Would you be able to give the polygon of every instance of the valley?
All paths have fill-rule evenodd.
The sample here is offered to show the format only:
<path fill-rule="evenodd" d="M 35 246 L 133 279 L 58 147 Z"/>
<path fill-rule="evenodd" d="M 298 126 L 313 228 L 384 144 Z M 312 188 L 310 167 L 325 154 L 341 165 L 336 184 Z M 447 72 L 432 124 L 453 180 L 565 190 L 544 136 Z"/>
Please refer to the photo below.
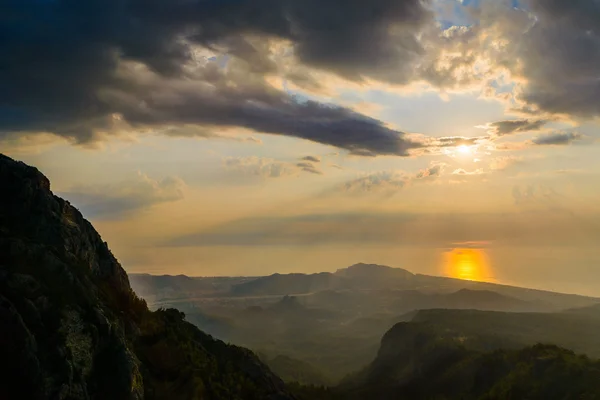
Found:
<path fill-rule="evenodd" d="M 239 277 L 195 278 L 184 276 L 131 275 L 132 286 L 148 300 L 152 309 L 175 307 L 186 313 L 187 319 L 201 329 L 222 340 L 253 349 L 277 373 L 286 380 L 312 384 L 334 384 L 367 365 L 375 358 L 383 335 L 398 322 L 425 321 L 458 334 L 477 336 L 480 343 L 477 350 L 493 350 L 501 348 L 517 348 L 538 343 L 554 343 L 596 357 L 600 357 L 600 341 L 595 334 L 600 325 L 600 318 L 579 315 L 575 310 L 584 310 L 600 303 L 600 299 L 496 284 L 414 274 L 404 269 L 371 264 L 356 264 L 333 273 L 272 275 L 264 277 Z"/>

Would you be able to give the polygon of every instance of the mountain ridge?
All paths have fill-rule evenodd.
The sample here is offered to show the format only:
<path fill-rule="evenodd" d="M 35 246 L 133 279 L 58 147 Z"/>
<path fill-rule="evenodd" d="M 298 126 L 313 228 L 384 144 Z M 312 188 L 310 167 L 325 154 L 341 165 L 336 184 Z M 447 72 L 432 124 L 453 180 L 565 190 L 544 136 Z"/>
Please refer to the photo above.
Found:
<path fill-rule="evenodd" d="M 191 277 L 184 275 L 168 275 L 130 274 L 133 284 L 138 291 L 144 291 L 144 284 L 141 280 L 173 280 L 180 277 L 186 279 L 191 278 L 199 288 L 204 280 L 232 281 L 228 283 L 223 283 L 222 287 L 227 289 L 218 293 L 239 296 L 269 296 L 302 295 L 323 291 L 352 289 L 353 290 L 371 290 L 377 288 L 385 289 L 408 290 L 415 289 L 427 292 L 434 290 L 451 293 L 464 289 L 493 292 L 521 300 L 539 302 L 558 309 L 579 308 L 600 304 L 600 297 L 558 292 L 480 281 L 467 281 L 449 277 L 415 274 L 405 269 L 374 264 L 359 263 L 348 267 L 339 269 L 334 272 L 274 274 L 255 277 Z M 361 275 L 350 272 L 357 265 L 362 271 Z M 374 271 L 367 268 L 374 268 L 377 273 L 369 275 Z"/>

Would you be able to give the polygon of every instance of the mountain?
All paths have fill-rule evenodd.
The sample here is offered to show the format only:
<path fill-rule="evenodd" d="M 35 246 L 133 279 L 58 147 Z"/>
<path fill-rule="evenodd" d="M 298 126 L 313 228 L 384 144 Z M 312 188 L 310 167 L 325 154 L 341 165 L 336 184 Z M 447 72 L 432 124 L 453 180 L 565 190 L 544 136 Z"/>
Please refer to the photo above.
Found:
<path fill-rule="evenodd" d="M 343 269 L 339 269 L 333 274 L 347 279 L 349 288 L 364 289 L 379 289 L 394 288 L 398 289 L 407 286 L 412 286 L 411 284 L 415 279 L 415 275 L 408 271 L 400 268 L 396 268 L 375 264 L 358 263 Z"/>
<path fill-rule="evenodd" d="M 327 290 L 348 289 L 360 290 L 394 288 L 400 288 L 404 286 L 411 286 L 411 283 L 403 284 L 404 280 L 409 282 L 414 278 L 413 274 L 403 269 L 371 264 L 359 263 L 332 273 L 325 272 L 314 274 L 275 274 L 238 284 L 233 285 L 231 290 L 232 294 L 240 296 L 304 294 Z"/>
<path fill-rule="evenodd" d="M 185 321 L 183 313 L 172 309 L 150 312 L 145 303 L 132 291 L 127 274 L 89 222 L 68 202 L 53 195 L 48 179 L 34 168 L 0 155 L 0 361 L 0 399 L 266 399 L 291 399 L 282 382 L 251 351 L 216 340 Z"/>
<path fill-rule="evenodd" d="M 564 399 L 600 399 L 600 387 L 596 384 L 600 378 L 600 363 L 553 345 L 536 345 L 518 350 L 498 350 L 490 352 L 481 352 L 469 348 L 468 339 L 456 334 L 439 329 L 426 323 L 398 323 L 383 336 L 377 358 L 362 371 L 348 378 L 334 391 L 335 395 L 321 391 L 321 396 L 312 395 L 313 398 L 366 399 L 376 398 L 381 400 L 402 398 L 413 399 L 482 399 L 515 400 L 522 399 L 541 400 Z"/>
<path fill-rule="evenodd" d="M 414 274 L 404 269 L 374 264 L 359 263 L 346 268 L 339 269 L 334 273 L 325 272 L 314 274 L 277 274 L 259 277 L 190 277 L 183 275 L 172 276 L 166 275 L 156 276 L 145 274 L 130 274 L 131 284 L 135 291 L 151 303 L 154 308 L 184 303 L 189 299 L 200 298 L 218 298 L 229 297 L 232 302 L 233 298 L 278 296 L 291 295 L 316 296 L 320 294 L 330 296 L 334 302 L 344 302 L 349 292 L 353 298 L 361 297 L 361 303 L 370 302 L 369 297 L 390 297 L 394 295 L 405 298 L 412 292 L 415 302 L 418 295 L 449 294 L 459 292 L 452 301 L 460 303 L 461 292 L 467 302 L 454 308 L 467 308 L 472 294 L 463 290 L 473 291 L 480 295 L 481 302 L 492 305 L 491 309 L 508 310 L 511 301 L 516 307 L 515 311 L 556 311 L 574 308 L 581 308 L 600 303 L 600 299 L 591 297 L 509 286 L 495 283 L 470 281 L 444 277 Z M 513 299 L 505 303 L 497 296 L 494 300 L 492 292 Z M 498 308 L 493 304 L 499 301 L 503 304 Z M 474 308 L 480 308 L 479 302 L 474 302 Z M 483 292 L 488 292 L 487 299 L 483 297 Z M 526 303 L 518 303 L 514 300 L 519 300 Z"/>
<path fill-rule="evenodd" d="M 262 296 L 305 295 L 314 294 L 321 291 L 390 291 L 416 290 L 426 294 L 448 294 L 466 289 L 480 293 L 488 291 L 488 299 L 493 303 L 491 292 L 518 300 L 529 302 L 528 306 L 522 303 L 518 307 L 534 308 L 538 310 L 553 311 L 584 307 L 600 303 L 600 299 L 590 297 L 517 287 L 485 282 L 468 281 L 445 277 L 440 277 L 418 274 L 413 274 L 407 270 L 374 264 L 359 263 L 332 273 L 304 274 L 297 273 L 289 274 L 275 274 L 263 277 L 250 278 L 246 281 L 232 284 L 229 295 L 240 296 Z M 459 302 L 460 293 L 454 296 Z"/>

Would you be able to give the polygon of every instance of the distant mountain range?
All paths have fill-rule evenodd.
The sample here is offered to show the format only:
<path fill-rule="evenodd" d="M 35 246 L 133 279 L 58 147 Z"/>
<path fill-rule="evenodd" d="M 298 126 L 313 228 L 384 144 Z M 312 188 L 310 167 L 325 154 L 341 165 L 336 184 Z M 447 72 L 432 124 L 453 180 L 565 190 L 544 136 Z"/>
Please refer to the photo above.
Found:
<path fill-rule="evenodd" d="M 480 304 L 476 299 L 468 298 L 474 294 L 464 290 L 477 291 L 481 301 L 491 303 L 500 302 L 500 295 L 513 298 L 513 304 L 518 305 L 517 299 L 530 304 L 520 303 L 523 308 L 542 310 L 557 310 L 589 306 L 599 303 L 600 299 L 591 297 L 509 286 L 485 282 L 468 281 L 451 278 L 414 274 L 404 269 L 372 264 L 359 263 L 332 273 L 326 272 L 311 274 L 294 273 L 290 274 L 277 274 L 261 277 L 204 277 L 191 278 L 183 275 L 173 276 L 166 275 L 154 276 L 146 274 L 130 274 L 132 285 L 137 292 L 158 303 L 162 300 L 168 301 L 180 298 L 218 296 L 237 296 L 241 297 L 262 296 L 306 295 L 327 291 L 351 291 L 416 290 L 424 294 L 447 294 L 458 291 L 450 301 L 456 304 L 462 303 L 461 308 L 467 307 L 469 302 L 476 301 L 471 304 Z"/>

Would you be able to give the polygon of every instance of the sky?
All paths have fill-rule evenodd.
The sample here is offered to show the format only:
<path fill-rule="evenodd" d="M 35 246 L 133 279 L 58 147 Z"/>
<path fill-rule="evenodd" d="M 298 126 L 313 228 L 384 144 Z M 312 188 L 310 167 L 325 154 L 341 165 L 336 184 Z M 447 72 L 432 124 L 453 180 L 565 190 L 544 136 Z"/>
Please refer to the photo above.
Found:
<path fill-rule="evenodd" d="M 600 147 L 600 2 L 596 0 L 199 0 L 87 0 L 7 0 L 0 7 L 0 152 L 38 167 L 52 182 L 52 191 L 74 204 L 94 225 L 128 272 L 203 276 L 332 271 L 359 262 L 380 263 L 420 273 L 465 278 L 465 262 L 478 271 L 472 279 L 600 296 Z"/>

